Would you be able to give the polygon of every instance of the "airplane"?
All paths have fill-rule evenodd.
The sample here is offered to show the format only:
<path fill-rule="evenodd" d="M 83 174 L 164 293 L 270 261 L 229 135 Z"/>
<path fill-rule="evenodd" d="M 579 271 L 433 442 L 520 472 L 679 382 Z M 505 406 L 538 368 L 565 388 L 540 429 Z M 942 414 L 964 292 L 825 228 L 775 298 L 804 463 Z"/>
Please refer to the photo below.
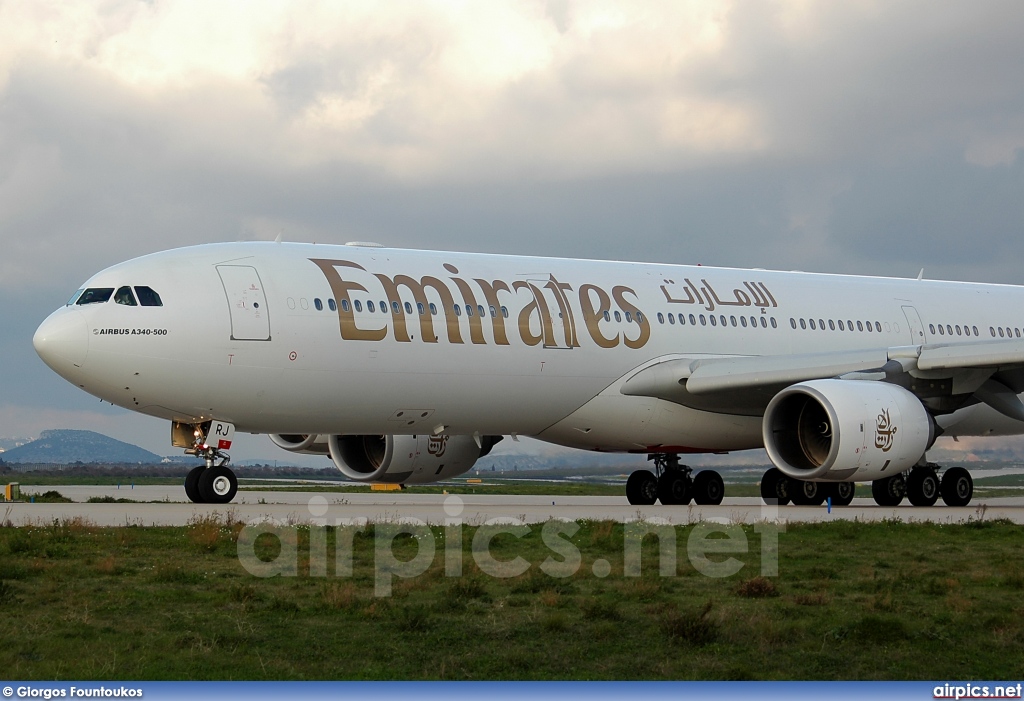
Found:
<path fill-rule="evenodd" d="M 268 434 L 276 445 L 296 453 L 326 455 L 346 478 L 363 483 L 424 484 L 464 474 L 505 436 L 526 437 L 583 450 L 646 454 L 653 468 L 633 471 L 624 487 L 629 504 L 720 504 L 726 491 L 720 473 L 683 466 L 679 456 L 765 448 L 772 464 L 760 482 L 761 497 L 772 504 L 849 505 L 857 482 L 869 482 L 878 505 L 968 505 L 973 495 L 973 477 L 960 465 L 942 469 L 925 459 L 937 436 L 1002 436 L 1024 434 L 1024 316 L 1024 287 L 911 279 L 397 249 L 364 242 L 336 245 L 277 242 L 203 244 L 156 253 L 111 266 L 92 277 L 38 327 L 32 342 L 43 361 L 72 384 L 112 404 L 171 422 L 172 444 L 205 461 L 185 478 L 185 493 L 195 503 L 228 503 L 239 484 L 227 461 L 235 431 Z"/>

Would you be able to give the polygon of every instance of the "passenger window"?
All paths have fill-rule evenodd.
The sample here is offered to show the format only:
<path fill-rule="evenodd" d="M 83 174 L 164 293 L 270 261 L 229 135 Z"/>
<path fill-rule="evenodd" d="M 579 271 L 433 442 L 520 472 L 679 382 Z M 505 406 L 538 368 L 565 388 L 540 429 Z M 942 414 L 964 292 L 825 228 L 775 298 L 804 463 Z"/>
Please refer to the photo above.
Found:
<path fill-rule="evenodd" d="M 132 292 L 130 287 L 125 286 L 118 289 L 114 296 L 115 303 L 128 306 L 137 306 L 137 303 Z"/>
<path fill-rule="evenodd" d="M 801 318 L 799 323 L 802 330 L 806 330 L 807 328 L 806 321 L 802 318 Z"/>
<path fill-rule="evenodd" d="M 356 312 L 362 312 L 362 305 L 361 301 L 357 300 L 355 300 L 353 304 L 354 308 Z"/>
<path fill-rule="evenodd" d="M 931 334 L 935 334 L 936 332 L 936 330 L 934 324 L 929 324 L 929 331 Z"/>
<path fill-rule="evenodd" d="M 644 319 L 643 318 L 643 313 L 637 310 L 636 315 L 636 319 L 638 323 L 642 323 Z"/>
<path fill-rule="evenodd" d="M 735 316 L 731 316 L 730 318 L 730 322 L 733 327 L 737 327 L 737 320 Z"/>
<path fill-rule="evenodd" d="M 328 301 L 328 305 L 329 309 L 333 312 L 337 310 L 337 306 L 334 299 L 329 297 Z"/>
<path fill-rule="evenodd" d="M 702 326 L 706 326 L 706 319 L 705 317 L 702 313 L 699 317 L 700 323 Z"/>
<path fill-rule="evenodd" d="M 466 305 L 465 310 L 466 308 L 466 313 L 468 317 L 472 317 L 473 315 L 473 307 L 469 305 Z"/>
<path fill-rule="evenodd" d="M 861 321 L 857 321 L 856 325 L 859 332 L 863 332 L 863 324 Z"/>
<path fill-rule="evenodd" d="M 407 314 L 412 315 L 413 311 L 411 303 L 407 302 L 405 302 L 404 307 Z"/>
<path fill-rule="evenodd" d="M 348 312 L 350 308 L 350 305 L 348 300 L 342 300 L 341 305 L 342 309 L 344 312 Z"/>
<path fill-rule="evenodd" d="M 420 316 L 426 315 L 425 314 L 425 308 L 423 304 L 424 303 L 417 303 L 417 309 Z"/>
<path fill-rule="evenodd" d="M 478 305 L 477 308 L 478 313 L 481 318 L 485 317 L 486 315 L 484 308 L 482 305 Z"/>
<path fill-rule="evenodd" d="M 502 305 L 501 310 L 502 314 L 504 318 L 508 318 L 509 317 L 509 313 L 507 307 L 503 306 Z M 606 314 L 607 316 L 607 311 Z"/>
<path fill-rule="evenodd" d="M 387 313 L 388 307 L 387 303 L 383 300 L 379 302 L 379 308 L 381 313 Z"/>
<path fill-rule="evenodd" d="M 669 314 L 668 318 L 668 322 L 673 325 L 675 324 L 675 320 L 674 315 L 670 314 Z M 664 320 L 661 313 L 658 313 L 659 323 L 664 323 Z"/>
<path fill-rule="evenodd" d="M 740 317 L 740 321 L 741 325 L 743 328 L 747 328 L 747 321 L 746 317 Z"/>
<path fill-rule="evenodd" d="M 722 326 L 725 327 L 727 323 L 726 318 L 724 315 L 720 315 L 720 321 Z"/>
<path fill-rule="evenodd" d="M 114 293 L 114 288 L 89 288 L 84 291 L 76 303 L 78 305 L 85 305 L 97 303 L 106 303 Z"/>
<path fill-rule="evenodd" d="M 681 325 L 685 325 L 686 323 L 686 317 L 681 313 L 678 314 L 679 324 Z"/>
<path fill-rule="evenodd" d="M 457 317 L 461 317 L 462 313 L 461 306 L 456 304 L 455 306 L 454 304 L 454 310 Z"/>
<path fill-rule="evenodd" d="M 437 315 L 437 309 L 435 304 L 430 302 L 429 306 L 429 310 L 430 308 L 431 315 Z"/>
<path fill-rule="evenodd" d="M 616 322 L 621 322 L 621 315 L 619 311 L 615 311 L 614 313 L 614 317 Z"/>
<path fill-rule="evenodd" d="M 397 316 L 401 313 L 401 307 L 398 301 L 391 301 L 391 307 L 393 314 Z"/>
<path fill-rule="evenodd" d="M 796 329 L 797 328 L 797 324 L 795 318 L 791 318 L 790 320 L 792 329 Z"/>
<path fill-rule="evenodd" d="M 765 317 L 761 317 L 760 321 L 762 328 L 767 328 L 767 325 Z M 772 320 L 772 325 L 775 329 L 776 325 L 774 318 Z"/>
<path fill-rule="evenodd" d="M 141 306 L 153 306 L 158 307 L 162 306 L 162 301 L 159 295 L 151 288 L 147 286 L 135 286 L 135 293 Z"/>
<path fill-rule="evenodd" d="M 1001 338 L 1004 337 L 1004 329 L 1001 327 L 998 329 L 999 335 Z"/>
<path fill-rule="evenodd" d="M 947 334 L 952 336 L 953 333 L 951 325 L 947 324 L 946 326 Z"/>
<path fill-rule="evenodd" d="M 690 325 L 696 325 L 695 316 L 691 313 L 689 316 L 689 321 Z"/>
<path fill-rule="evenodd" d="M 972 327 L 973 335 L 975 336 L 979 336 L 980 334 L 979 329 L 975 326 Z"/>
<path fill-rule="evenodd" d="M 375 304 L 372 300 L 368 300 L 366 304 L 367 311 L 372 313 L 376 311 Z"/>
<path fill-rule="evenodd" d="M 317 311 L 323 311 L 323 304 L 320 298 L 314 298 L 314 306 Z M 355 311 L 359 311 L 358 306 Z M 358 305 L 358 301 L 355 303 Z"/>
<path fill-rule="evenodd" d="M 776 320 L 773 316 L 771 319 L 771 325 L 773 329 L 777 328 L 777 324 Z M 762 325 L 764 321 L 762 317 Z"/>
<path fill-rule="evenodd" d="M 811 330 L 816 330 L 816 327 L 815 320 L 811 319 L 808 322 Z"/>
<path fill-rule="evenodd" d="M 610 314 L 608 310 L 604 310 L 603 315 L 604 319 L 606 322 L 611 320 Z"/>
<path fill-rule="evenodd" d="M 631 312 L 627 311 L 625 313 L 625 318 L 626 322 L 631 323 L 633 319 L 632 320 Z"/>
<path fill-rule="evenodd" d="M 491 318 L 496 318 L 496 310 L 494 306 L 493 305 L 489 305 L 489 311 Z"/>
<path fill-rule="evenodd" d="M 709 318 L 712 326 L 716 326 L 717 324 L 716 317 L 713 316 L 715 315 L 710 315 Z"/>
<path fill-rule="evenodd" d="M 944 335 L 944 329 L 942 325 L 940 324 L 938 327 L 938 331 L 939 335 Z"/>
<path fill-rule="evenodd" d="M 836 330 L 835 324 L 833 320 L 831 318 L 828 323 L 829 323 L 829 329 L 833 331 Z"/>

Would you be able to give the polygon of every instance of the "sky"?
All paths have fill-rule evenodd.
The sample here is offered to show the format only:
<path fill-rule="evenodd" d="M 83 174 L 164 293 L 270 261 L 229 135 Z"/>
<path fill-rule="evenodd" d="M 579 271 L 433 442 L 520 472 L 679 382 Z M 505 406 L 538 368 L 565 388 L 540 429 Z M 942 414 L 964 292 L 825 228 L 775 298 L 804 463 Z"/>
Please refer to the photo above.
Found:
<path fill-rule="evenodd" d="M 366 240 L 402 247 L 906 276 L 1024 284 L 1024 41 L 1024 6 L 1018 0 L 939 3 L 924 0 L 732 2 L 728 1 L 316 2 L 84 1 L 0 0 L 0 420 L 0 436 L 34 436 L 47 427 L 94 429 L 165 455 L 171 452 L 168 425 L 99 403 L 49 371 L 30 347 L 36 325 L 96 271 L 122 260 L 171 247 L 217 241 L 285 239 L 326 243 Z M 255 436 L 237 445 L 236 458 L 289 456 Z M 504 442 L 499 450 L 542 451 L 536 444 Z"/>

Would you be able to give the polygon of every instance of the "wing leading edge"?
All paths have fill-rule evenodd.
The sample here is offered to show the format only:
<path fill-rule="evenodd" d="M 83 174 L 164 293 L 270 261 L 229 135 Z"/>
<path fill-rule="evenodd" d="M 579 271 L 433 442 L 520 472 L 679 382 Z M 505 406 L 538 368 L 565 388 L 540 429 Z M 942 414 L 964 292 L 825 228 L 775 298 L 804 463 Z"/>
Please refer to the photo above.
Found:
<path fill-rule="evenodd" d="M 1005 340 L 958 344 L 939 344 L 778 356 L 745 356 L 673 359 L 652 365 L 636 373 L 623 384 L 621 391 L 625 395 L 655 397 L 700 410 L 747 415 L 760 415 L 774 395 L 790 385 L 804 381 L 831 378 L 884 380 L 903 386 L 916 394 L 934 413 L 946 413 L 971 403 L 983 402 L 1007 416 L 1024 422 L 1024 407 L 1017 395 L 1024 391 L 1024 341 Z"/>

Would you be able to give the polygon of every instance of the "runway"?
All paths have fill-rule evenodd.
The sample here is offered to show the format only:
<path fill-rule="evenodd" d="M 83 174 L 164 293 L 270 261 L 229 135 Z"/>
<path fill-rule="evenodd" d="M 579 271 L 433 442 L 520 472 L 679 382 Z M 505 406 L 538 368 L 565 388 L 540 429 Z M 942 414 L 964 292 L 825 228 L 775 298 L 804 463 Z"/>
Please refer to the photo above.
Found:
<path fill-rule="evenodd" d="M 240 490 L 233 503 L 226 505 L 202 505 L 186 502 L 180 486 L 72 486 L 21 486 L 24 497 L 55 489 L 76 503 L 58 504 L 0 503 L 0 522 L 9 521 L 15 525 L 48 525 L 55 520 L 80 518 L 98 526 L 180 526 L 211 515 L 251 523 L 256 522 L 338 524 L 358 522 L 394 522 L 411 519 L 438 526 L 455 517 L 468 526 L 497 522 L 541 523 L 550 520 L 611 520 L 621 522 L 660 519 L 677 525 L 706 521 L 751 524 L 763 521 L 822 522 L 837 520 L 875 521 L 894 518 L 907 522 L 959 523 L 974 519 L 1006 519 L 1019 524 L 1024 523 L 1024 497 L 980 498 L 967 507 L 953 508 L 940 505 L 920 508 L 905 504 L 898 507 L 878 507 L 871 499 L 856 499 L 851 506 L 838 508 L 785 506 L 777 508 L 765 506 L 759 498 L 740 497 L 726 498 L 720 506 L 631 506 L 624 497 L 489 495 L 451 495 L 390 492 L 366 493 L 263 491 Z M 137 503 L 85 503 L 90 497 L 132 498 Z"/>

